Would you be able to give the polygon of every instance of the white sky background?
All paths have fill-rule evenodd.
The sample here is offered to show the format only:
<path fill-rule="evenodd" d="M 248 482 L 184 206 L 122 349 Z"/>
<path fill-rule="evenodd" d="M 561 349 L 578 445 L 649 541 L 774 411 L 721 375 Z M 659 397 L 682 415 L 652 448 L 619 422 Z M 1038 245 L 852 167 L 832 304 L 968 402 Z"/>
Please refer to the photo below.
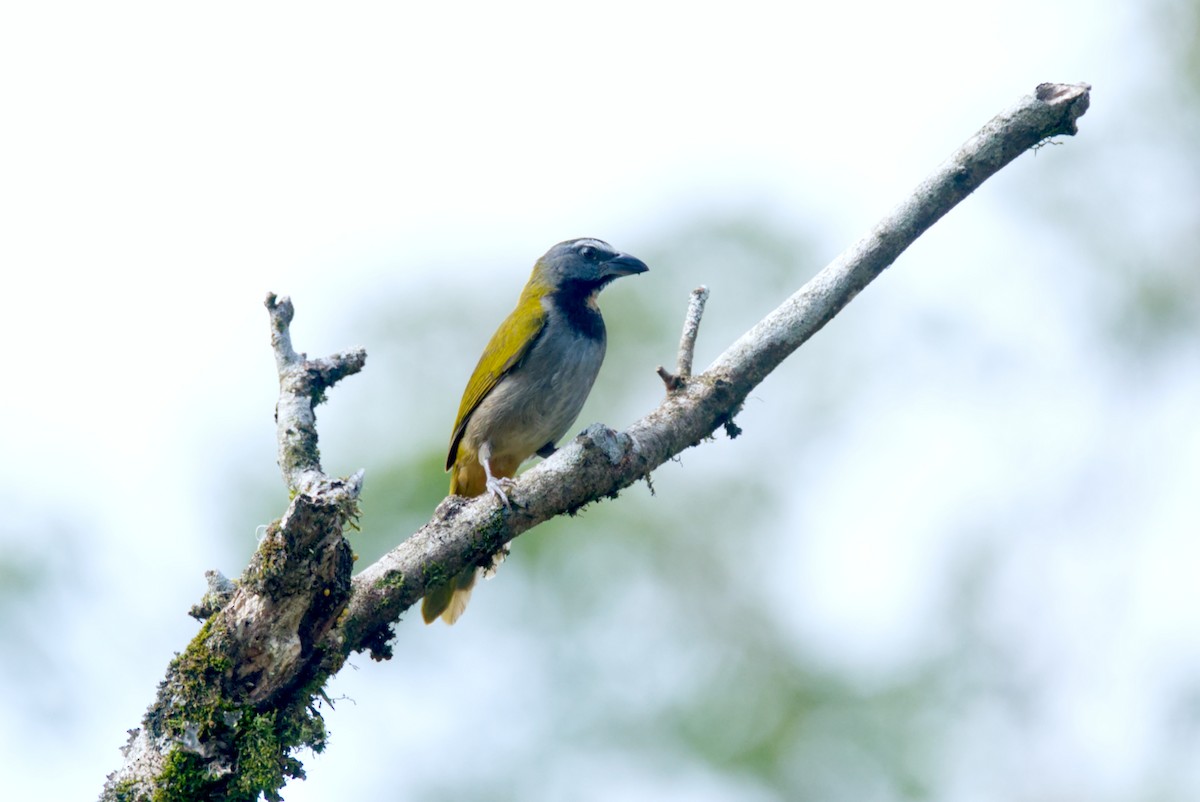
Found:
<path fill-rule="evenodd" d="M 1097 89 L 1074 149 L 1119 116 L 1120 105 L 1155 68 L 1139 41 L 1142 23 L 1121 4 L 1019 2 L 984 8 L 961 3 L 613 3 L 579 9 L 555 3 L 339 7 L 28 4 L 0 11 L 0 227 L 0 339 L 7 351 L 0 429 L 0 498 L 10 522 L 0 530 L 3 548 L 42 555 L 45 547 L 21 539 L 48 518 L 80 530 L 79 600 L 65 601 L 67 645 L 54 646 L 45 670 L 63 682 L 62 697 L 14 709 L 21 719 L 0 731 L 0 772 L 15 798 L 87 798 L 117 764 L 122 733 L 136 724 L 169 657 L 195 630 L 182 612 L 202 594 L 201 572 L 226 558 L 208 536 L 211 478 L 230 435 L 270 442 L 274 390 L 262 298 L 268 289 L 291 294 L 299 305 L 298 346 L 314 354 L 343 348 L 346 307 L 381 285 L 419 291 L 423 277 L 448 265 L 477 264 L 465 281 L 509 295 L 533 258 L 559 239 L 598 235 L 622 247 L 692 210 L 762 204 L 779 217 L 817 222 L 834 249 L 850 243 L 983 122 L 1042 81 L 1090 81 Z M 1120 696 L 1129 686 L 1096 671 L 1086 694 L 1062 688 L 1044 744 L 1034 745 L 1061 792 L 1074 790 L 1066 777 L 1130 783 L 1145 772 L 1149 756 L 1131 751 L 1120 735 L 1141 700 Z M 881 560 L 881 603 L 819 585 L 856 551 L 808 555 L 815 604 L 835 629 L 856 622 L 866 634 L 845 660 L 869 659 L 875 643 L 920 617 L 920 547 Z M 1174 670 L 1169 658 L 1187 642 L 1178 609 L 1196 601 L 1150 592 L 1172 556 L 1139 552 L 1138 598 L 1130 601 L 1127 668 L 1142 679 Z M 997 179 L 929 234 L 927 279 L 912 279 L 918 299 L 970 245 L 1022 234 L 995 196 Z M 1185 513 L 1182 490 L 1146 489 L 1165 503 L 1144 526 L 1168 532 Z M 1160 407 L 1169 422 L 1189 420 L 1195 377 L 1172 383 Z M 341 735 L 335 724 L 332 754 L 308 766 L 313 781 L 288 787 L 288 799 L 318 798 L 316 773 L 333 769 Z M 1094 600 L 1066 589 L 1058 632 L 1070 632 Z M 143 659 L 136 666 L 111 638 L 114 619 Z M 999 291 L 988 320 L 1000 326 L 1016 306 Z M 1084 700 L 1107 693 L 1118 711 L 1106 720 Z M 1026 466 L 1022 454 L 996 457 L 999 471 Z M 1170 446 L 1176 431 L 1165 423 L 1153 442 Z M 1012 413 L 1025 420 L 1053 414 L 1032 409 Z M 1094 414 L 1123 418 L 1101 400 Z M 817 638 L 821 621 L 796 622 Z M 1069 644 L 1049 653 L 1069 663 Z"/>

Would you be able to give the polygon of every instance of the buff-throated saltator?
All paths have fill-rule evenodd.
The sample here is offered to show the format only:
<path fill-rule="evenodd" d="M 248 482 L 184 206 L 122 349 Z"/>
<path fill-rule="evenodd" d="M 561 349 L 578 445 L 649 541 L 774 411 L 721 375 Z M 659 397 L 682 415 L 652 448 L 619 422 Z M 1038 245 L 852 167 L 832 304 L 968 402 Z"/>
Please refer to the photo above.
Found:
<path fill-rule="evenodd" d="M 454 425 L 445 468 L 451 472 L 450 494 L 472 497 L 489 491 L 508 507 L 504 481 L 514 476 L 520 464 L 535 454 L 548 457 L 579 414 L 598 373 L 606 351 L 605 326 L 595 298 L 612 279 L 649 270 L 643 262 L 596 239 L 584 238 L 558 243 L 537 261 L 515 309 L 494 333 L 467 384 Z M 439 616 L 452 625 L 463 613 L 480 569 L 471 566 L 426 595 L 421 608 L 426 624 Z M 497 555 L 496 565 L 507 551 Z"/>

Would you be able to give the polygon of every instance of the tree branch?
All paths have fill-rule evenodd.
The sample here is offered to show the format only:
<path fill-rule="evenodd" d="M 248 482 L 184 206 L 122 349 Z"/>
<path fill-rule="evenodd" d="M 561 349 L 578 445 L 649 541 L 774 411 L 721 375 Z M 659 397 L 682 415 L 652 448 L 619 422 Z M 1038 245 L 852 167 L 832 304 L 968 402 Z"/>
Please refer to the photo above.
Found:
<path fill-rule="evenodd" d="M 342 531 L 354 521 L 363 472 L 346 479 L 330 479 L 320 468 L 314 408 L 337 380 L 361 370 L 366 356 L 360 349 L 313 361 L 293 350 L 289 330 L 294 308 L 286 298 L 267 297 L 281 391 L 276 410 L 280 468 L 293 497 L 285 516 L 270 526 L 247 570 L 232 587 L 220 576 L 210 577 L 210 589 L 196 614 L 211 614 L 186 651 L 173 660 L 156 699 L 123 751 L 126 761 L 105 783 L 102 800 L 216 798 L 233 800 L 276 799 L 285 779 L 304 775 L 293 753 L 300 745 L 322 750 L 326 732 L 315 706 L 326 680 L 353 651 L 369 651 L 374 658 L 390 657 L 391 627 L 400 614 L 432 588 L 470 564 L 486 566 L 500 546 L 542 521 L 615 494 L 723 426 L 731 437 L 739 432 L 733 420 L 750 391 L 784 359 L 825 324 L 927 228 L 1009 161 L 1050 137 L 1076 133 L 1076 121 L 1088 108 L 1090 86 L 1044 84 L 987 124 L 873 230 L 734 343 L 702 374 L 690 379 L 690 363 L 704 297 L 694 294 L 680 347 L 676 383 L 659 407 L 621 433 L 596 424 L 554 455 L 521 476 L 510 491 L 511 511 L 488 495 L 472 499 L 447 498 L 419 531 L 351 580 L 352 555 Z"/>
<path fill-rule="evenodd" d="M 677 359 L 677 369 L 675 374 L 668 373 L 661 365 L 656 370 L 665 385 L 668 392 L 675 392 L 690 378 L 693 364 L 695 344 L 701 319 L 709 293 L 708 287 L 701 285 L 692 291 L 681 337 Z"/>
<path fill-rule="evenodd" d="M 499 547 L 540 522 L 610 496 L 646 476 L 665 461 L 707 438 L 723 426 L 731 437 L 741 432 L 732 421 L 749 393 L 790 354 L 829 321 L 928 228 L 1002 167 L 1049 137 L 1076 133 L 1076 121 L 1088 109 L 1090 85 L 1039 84 L 1033 96 L 1026 96 L 986 124 L 870 232 L 723 352 L 705 372 L 670 393 L 660 406 L 619 434 L 596 423 L 550 458 L 521 475 L 509 493 L 514 508 L 509 512 L 490 496 L 446 499 L 418 532 L 356 576 L 345 626 L 338 634 L 342 649 L 367 650 L 378 660 L 390 656 L 391 626 L 400 614 L 434 586 L 471 564 L 486 566 Z"/>
<path fill-rule="evenodd" d="M 325 391 L 346 376 L 359 372 L 365 364 L 366 354 L 362 348 L 320 359 L 308 360 L 305 354 L 296 352 L 292 346 L 289 327 L 294 315 L 294 309 L 289 297 L 279 298 L 272 292 L 265 301 L 271 320 L 271 342 L 275 357 L 280 386 L 280 394 L 276 409 L 278 462 L 289 490 L 294 493 L 319 489 L 329 480 L 320 468 L 315 412 L 315 406 L 323 401 Z"/>
<path fill-rule="evenodd" d="M 209 592 L 192 613 L 210 616 L 186 650 L 172 661 L 157 696 L 139 728 L 131 731 L 122 768 L 108 777 L 101 799 L 108 800 L 209 798 L 257 800 L 262 795 L 274 800 L 287 778 L 304 776 L 299 763 L 290 755 L 298 747 L 324 748 L 324 722 L 312 706 L 327 677 L 342 665 L 345 654 L 322 647 L 349 601 L 352 552 L 342 530 L 354 520 L 363 472 L 344 480 L 327 477 L 319 465 L 314 408 L 337 381 L 362 369 L 366 355 L 361 349 L 313 361 L 293 351 L 288 330 L 294 311 L 289 299 L 268 295 L 267 303 L 281 391 L 276 410 L 280 469 L 293 496 L 285 516 L 271 524 L 243 576 L 234 584 L 210 571 Z"/>

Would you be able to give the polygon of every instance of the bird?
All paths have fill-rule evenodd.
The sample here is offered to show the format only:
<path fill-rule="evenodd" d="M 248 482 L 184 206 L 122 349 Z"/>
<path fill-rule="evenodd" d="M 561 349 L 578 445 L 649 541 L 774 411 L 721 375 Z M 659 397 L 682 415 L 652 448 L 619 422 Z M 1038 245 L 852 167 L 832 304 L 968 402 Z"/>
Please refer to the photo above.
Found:
<path fill-rule="evenodd" d="M 512 508 L 505 489 L 521 464 L 534 455 L 548 457 L 579 414 L 598 374 L 606 351 L 606 329 L 596 301 L 600 291 L 616 278 L 648 272 L 646 263 L 596 238 L 579 238 L 558 243 L 538 259 L 514 309 L 493 334 L 466 385 L 452 431 L 445 468 L 451 473 L 449 494 L 470 497 L 491 493 L 507 508 Z M 462 615 L 477 577 L 485 571 L 470 565 L 445 583 L 430 590 L 422 602 L 422 615 L 427 625 L 439 617 L 451 625 Z M 491 573 L 507 553 L 507 547 L 494 557 Z"/>

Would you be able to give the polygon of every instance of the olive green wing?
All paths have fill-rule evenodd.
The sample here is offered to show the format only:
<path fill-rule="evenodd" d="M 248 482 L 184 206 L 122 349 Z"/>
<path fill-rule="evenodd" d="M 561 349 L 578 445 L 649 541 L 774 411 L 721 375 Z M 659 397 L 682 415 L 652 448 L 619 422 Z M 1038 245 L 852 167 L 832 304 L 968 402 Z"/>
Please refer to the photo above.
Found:
<path fill-rule="evenodd" d="M 499 327 L 487 345 L 465 389 L 457 415 L 447 458 L 446 469 L 451 469 L 455 462 L 459 445 L 471 416 L 482 401 L 496 386 L 505 374 L 521 362 L 541 333 L 546 323 L 546 315 L 539 298 L 522 295 L 517 307 Z"/>

